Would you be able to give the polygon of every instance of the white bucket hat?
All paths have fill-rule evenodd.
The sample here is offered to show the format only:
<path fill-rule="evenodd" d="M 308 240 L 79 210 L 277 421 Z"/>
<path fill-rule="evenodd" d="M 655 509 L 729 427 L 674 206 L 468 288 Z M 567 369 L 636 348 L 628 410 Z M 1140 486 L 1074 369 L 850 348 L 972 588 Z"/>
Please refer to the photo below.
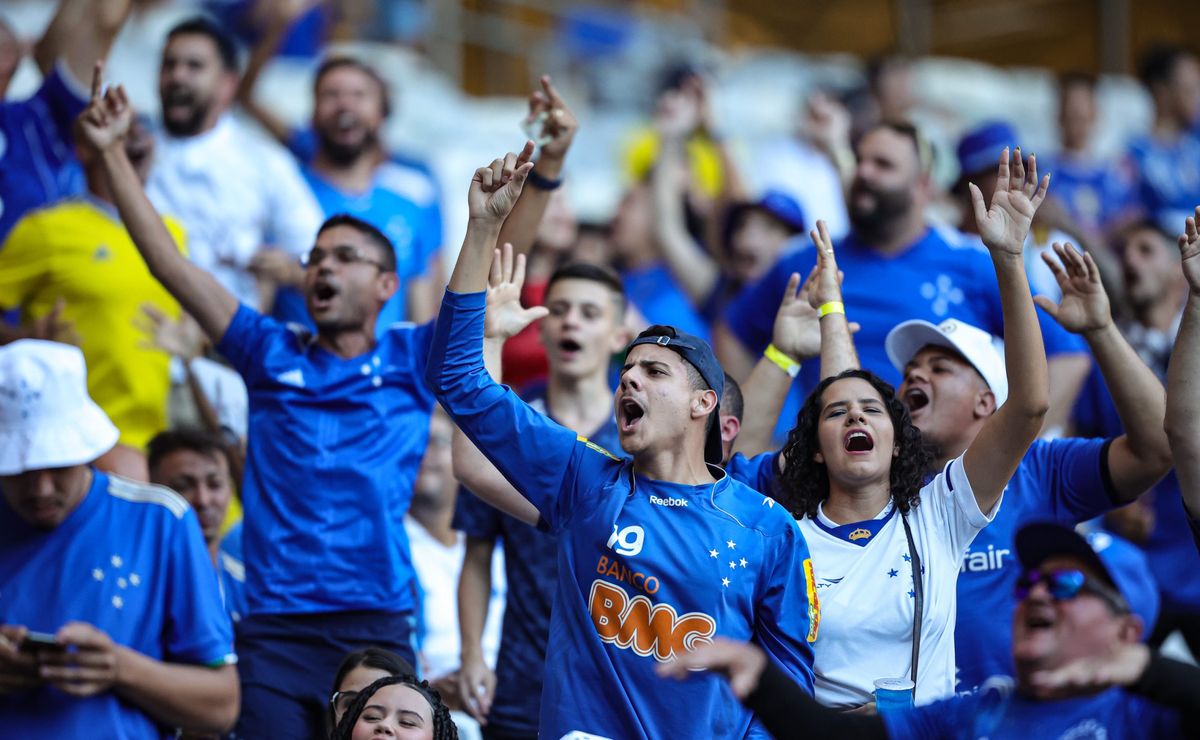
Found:
<path fill-rule="evenodd" d="M 88 395 L 86 385 L 86 367 L 82 352 L 77 347 L 41 340 L 25 339 L 0 347 L 0 475 L 13 475 L 29 471 L 89 463 L 114 447 L 120 433 L 104 412 Z"/>
<path fill-rule="evenodd" d="M 901 372 L 923 347 L 934 345 L 948 348 L 963 356 L 979 373 L 988 385 L 994 396 L 997 409 L 1007 400 L 1008 382 L 1002 351 L 1002 342 L 986 331 L 954 319 L 948 319 L 936 325 L 924 320 L 912 320 L 901 323 L 891 330 L 885 339 L 885 348 L 890 361 Z"/>

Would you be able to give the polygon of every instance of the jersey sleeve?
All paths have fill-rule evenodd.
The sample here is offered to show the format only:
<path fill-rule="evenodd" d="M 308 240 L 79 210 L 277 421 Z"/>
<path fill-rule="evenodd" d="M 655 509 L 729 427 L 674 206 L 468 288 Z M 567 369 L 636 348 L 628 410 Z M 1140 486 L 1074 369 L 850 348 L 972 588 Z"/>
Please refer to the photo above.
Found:
<path fill-rule="evenodd" d="M 1063 438 L 1050 441 L 1037 441 L 1030 449 L 1023 464 L 1028 465 L 1038 481 L 1035 491 L 1044 498 L 1046 509 L 1059 522 L 1072 526 L 1105 513 L 1114 507 L 1114 494 L 1112 481 L 1107 472 L 1106 458 L 1112 439 Z"/>
<path fill-rule="evenodd" d="M 813 644 L 818 638 L 820 612 L 813 567 L 807 545 L 797 524 L 779 508 L 780 517 L 788 519 L 783 533 L 774 537 L 769 575 L 756 598 L 755 627 L 756 641 L 785 672 L 811 696 L 813 689 Z"/>
<path fill-rule="evenodd" d="M 889 738 L 908 740 L 939 740 L 962 737 L 975 737 L 964 733 L 964 729 L 973 726 L 973 696 L 969 695 L 965 697 L 953 697 L 922 706 L 885 711 L 880 713 Z"/>
<path fill-rule="evenodd" d="M 958 559 L 980 531 L 992 521 L 1002 505 L 1003 492 L 990 513 L 985 513 L 980 510 L 960 456 L 950 461 L 941 473 L 920 490 L 920 505 L 913 509 L 910 515 L 925 520 L 927 534 L 939 540 L 945 537 L 949 556 L 953 561 Z"/>
<path fill-rule="evenodd" d="M 460 486 L 452 522 L 452 527 L 468 536 L 483 539 L 496 540 L 500 538 L 502 533 L 501 520 L 502 513 L 476 496 L 467 488 Z"/>
<path fill-rule="evenodd" d="M 267 346 L 289 331 L 281 325 L 243 304 L 239 304 L 237 311 L 216 347 L 217 351 L 227 358 L 245 381 L 247 386 L 252 386 L 259 377 L 262 369 L 261 358 L 266 354 Z"/>
<path fill-rule="evenodd" d="M 585 493 L 610 478 L 620 466 L 619 460 L 607 451 L 546 417 L 521 400 L 512 390 L 493 381 L 485 369 L 482 353 L 485 293 L 456 294 L 447 289 L 437 321 L 425 377 L 445 410 L 472 442 L 522 495 L 532 502 L 553 531 L 558 530 L 570 516 Z"/>
<path fill-rule="evenodd" d="M 11 309 L 23 305 L 37 289 L 40 283 L 50 278 L 51 251 L 40 247 L 44 242 L 38 216 L 30 215 L 19 220 L 3 242 L 3 247 L 0 251 L 0 308 Z"/>
<path fill-rule="evenodd" d="M 734 454 L 726 466 L 726 472 L 732 479 L 744 484 L 765 496 L 773 497 L 778 471 L 780 452 L 774 451 L 760 454 L 748 459 L 741 453 Z"/>
<path fill-rule="evenodd" d="M 756 282 L 743 289 L 725 309 L 724 318 L 730 330 L 750 353 L 761 353 L 771 341 L 774 320 L 791 272 L 800 272 L 803 277 L 811 267 L 816 255 L 810 250 L 798 248 L 792 252 L 784 254 L 769 271 Z"/>
<path fill-rule="evenodd" d="M 236 663 L 232 625 L 221 599 L 218 575 L 209 557 L 195 513 L 189 508 L 181 520 L 173 520 L 177 530 L 169 535 L 169 598 L 166 634 L 166 656 L 173 661 L 216 667 Z"/>
<path fill-rule="evenodd" d="M 65 65 L 59 61 L 46 77 L 34 97 L 44 102 L 50 112 L 55 128 L 55 137 L 66 151 L 74 152 L 73 127 L 75 119 L 83 112 L 89 101 L 88 91 L 81 81 L 75 80 Z"/>

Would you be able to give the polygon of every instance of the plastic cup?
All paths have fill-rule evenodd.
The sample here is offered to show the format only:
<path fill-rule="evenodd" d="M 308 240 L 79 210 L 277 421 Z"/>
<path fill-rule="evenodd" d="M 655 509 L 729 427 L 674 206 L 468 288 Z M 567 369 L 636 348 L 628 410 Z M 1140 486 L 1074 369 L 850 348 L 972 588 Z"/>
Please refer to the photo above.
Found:
<path fill-rule="evenodd" d="M 876 680 L 874 694 L 876 702 L 876 709 L 879 713 L 912 707 L 914 703 L 915 684 L 912 680 L 905 678 L 886 678 Z"/>

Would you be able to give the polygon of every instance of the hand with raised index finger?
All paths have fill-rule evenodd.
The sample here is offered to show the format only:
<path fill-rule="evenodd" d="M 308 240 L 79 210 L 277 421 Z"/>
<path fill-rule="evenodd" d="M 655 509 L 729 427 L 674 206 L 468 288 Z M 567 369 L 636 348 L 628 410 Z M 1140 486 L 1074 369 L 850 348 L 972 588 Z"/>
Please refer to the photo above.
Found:
<path fill-rule="evenodd" d="M 473 176 L 468 195 L 469 217 L 473 223 L 499 228 L 516 203 L 529 173 L 533 168 L 532 158 L 534 143 L 528 140 L 520 154 L 508 153 L 505 157 L 495 159 L 489 166 L 478 168 Z"/>
<path fill-rule="evenodd" d="M 985 204 L 981 190 L 973 183 L 969 183 L 972 203 L 981 238 L 991 252 L 1018 255 L 1022 253 L 1034 214 L 1046 196 L 1050 178 L 1049 173 L 1039 181 L 1035 155 L 1030 155 L 1027 162 L 1022 160 L 1019 148 L 1011 151 L 1006 146 L 1000 156 L 996 188 L 990 204 Z"/>
<path fill-rule="evenodd" d="M 833 242 L 828 232 L 826 223 L 822 220 L 818 220 L 816 229 L 809 232 L 817 252 L 817 262 L 815 268 L 815 277 L 808 292 L 809 303 L 816 309 L 828 303 L 839 303 L 843 300 L 841 288 L 843 276 L 838 268 L 834 251 Z"/>
<path fill-rule="evenodd" d="M 83 147 L 99 152 L 122 146 L 133 119 L 133 111 L 123 86 L 119 85 L 111 87 L 106 91 L 102 91 L 103 83 L 103 61 L 97 61 L 93 71 L 89 104 L 76 120 L 74 128 L 76 142 Z"/>
<path fill-rule="evenodd" d="M 555 88 L 549 75 L 542 75 L 539 80 L 542 89 L 531 93 L 529 100 L 529 113 L 524 122 L 526 132 L 529 137 L 536 140 L 541 149 L 540 160 L 553 159 L 560 160 L 564 158 L 579 127 L 577 118 Z"/>

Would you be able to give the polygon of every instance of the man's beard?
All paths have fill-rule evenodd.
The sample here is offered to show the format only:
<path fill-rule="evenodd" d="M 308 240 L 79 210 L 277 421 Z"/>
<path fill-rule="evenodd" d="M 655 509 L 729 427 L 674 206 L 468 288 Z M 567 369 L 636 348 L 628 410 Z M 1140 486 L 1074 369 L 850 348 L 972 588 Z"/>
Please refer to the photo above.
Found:
<path fill-rule="evenodd" d="M 200 133 L 211 109 L 211 101 L 200 101 L 187 92 L 180 96 L 185 98 L 184 103 L 190 106 L 189 115 L 182 119 L 174 119 L 167 115 L 166 111 L 172 98 L 176 97 L 174 90 L 168 90 L 163 97 L 163 126 L 170 135 L 177 137 L 189 137 Z"/>
<path fill-rule="evenodd" d="M 366 131 L 360 140 L 353 143 L 339 143 L 322 129 L 318 128 L 316 132 L 320 143 L 320 148 L 330 160 L 339 165 L 346 166 L 353 164 L 362 156 L 376 149 L 378 142 L 378 132 Z"/>
<path fill-rule="evenodd" d="M 873 187 L 856 180 L 852 186 L 849 201 L 849 218 L 854 231 L 868 240 L 877 239 L 885 239 L 890 236 L 895 225 L 910 214 L 913 206 L 913 194 L 909 188 L 886 190 Z M 855 206 L 856 195 L 861 192 L 869 193 L 875 197 L 875 206 L 868 210 Z"/>

